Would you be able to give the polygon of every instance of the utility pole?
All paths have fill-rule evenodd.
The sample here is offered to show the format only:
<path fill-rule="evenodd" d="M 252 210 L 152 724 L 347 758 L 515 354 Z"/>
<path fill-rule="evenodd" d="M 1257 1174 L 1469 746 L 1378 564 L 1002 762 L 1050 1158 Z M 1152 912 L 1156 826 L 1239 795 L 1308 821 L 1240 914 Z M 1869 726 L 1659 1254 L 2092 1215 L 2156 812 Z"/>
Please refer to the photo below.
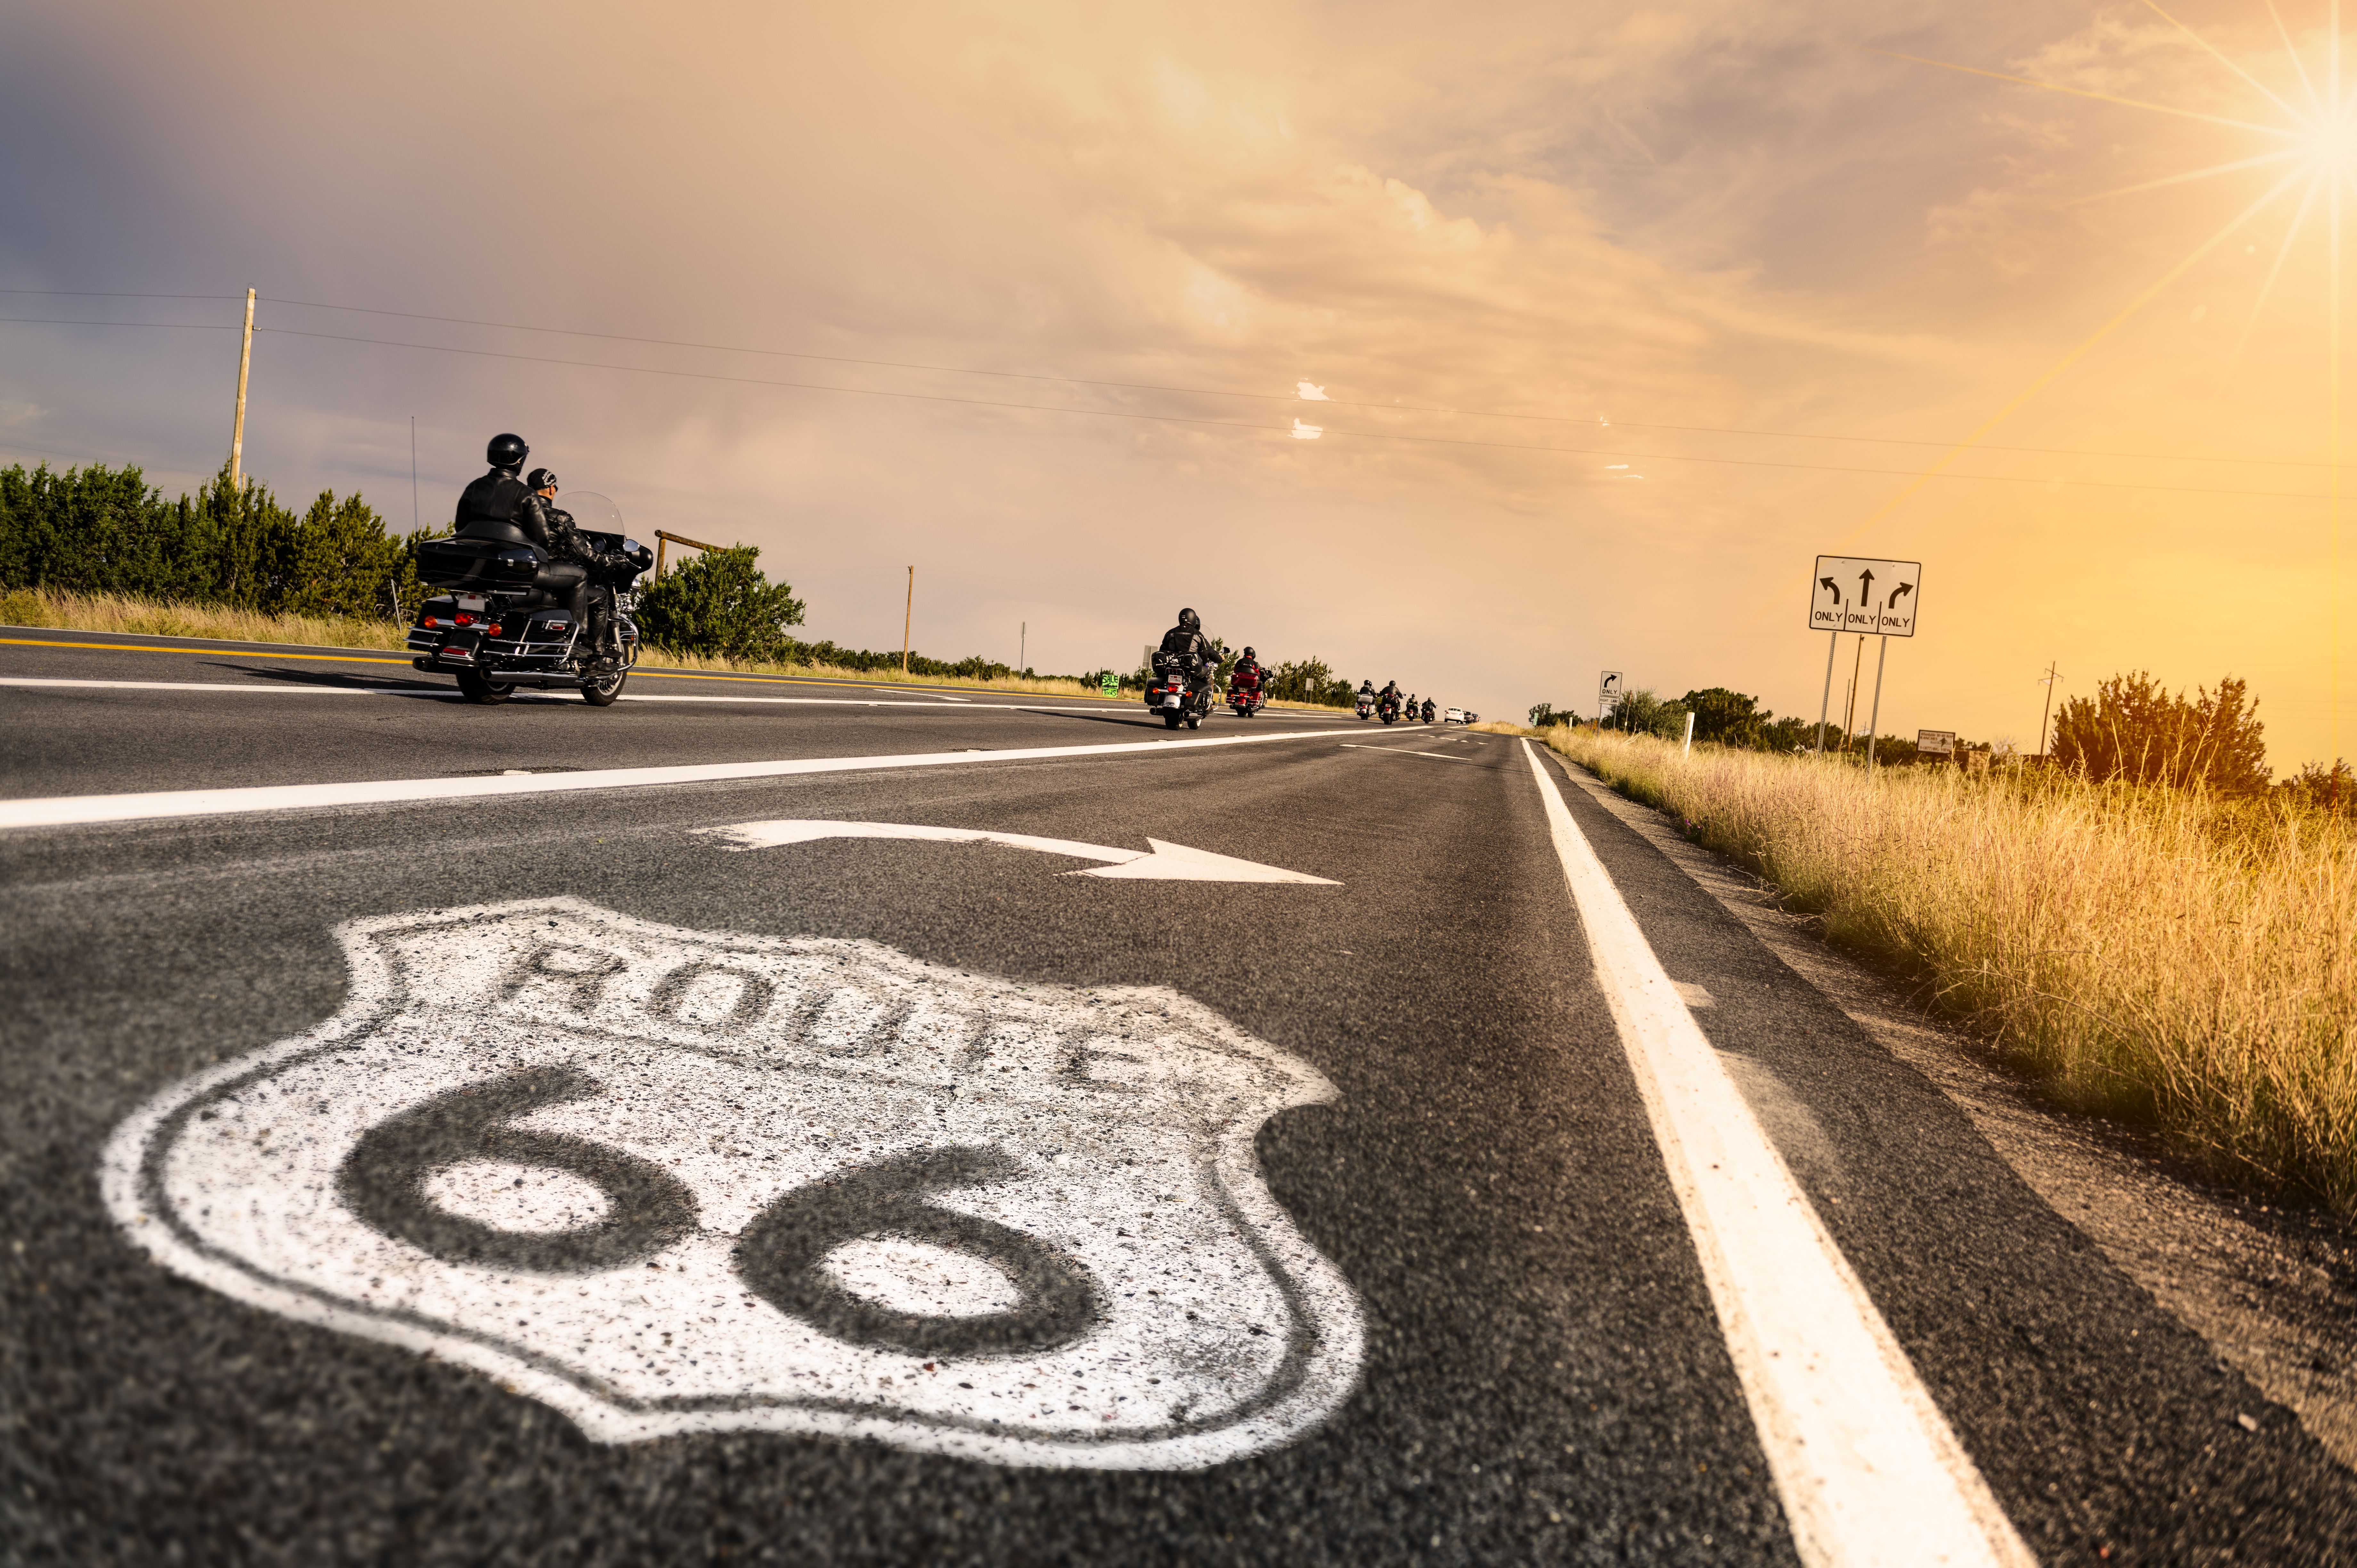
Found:
<path fill-rule="evenodd" d="M 413 413 L 411 420 L 413 485 L 413 532 L 422 527 L 419 513 L 415 426 L 415 417 Z"/>
<path fill-rule="evenodd" d="M 1830 684 L 1838 641 L 1838 629 L 1829 632 L 1828 657 L 1821 702 L 1821 714 L 1815 746 L 1815 754 L 1822 756 L 1824 749 L 1825 734 L 1829 719 Z"/>
<path fill-rule="evenodd" d="M 256 292 L 249 287 L 246 298 L 231 446 L 230 456 L 230 480 L 233 489 L 242 489 L 242 458 L 246 411 L 252 341 L 253 336 Z"/>
<path fill-rule="evenodd" d="M 901 670 L 904 677 L 909 673 L 909 666 L 913 608 L 913 564 L 908 567 L 908 600 L 904 614 L 904 646 Z"/>
<path fill-rule="evenodd" d="M 1848 746 L 1854 737 L 1855 703 L 1861 672 L 1864 635 L 1860 634 L 1854 661 L 1853 677 L 1846 695 L 1845 738 L 1841 747 L 1842 754 L 1846 754 Z"/>
<path fill-rule="evenodd" d="M 1028 668 L 1028 622 L 1021 622 L 1020 627 L 1018 647 L 1018 671 Z"/>
<path fill-rule="evenodd" d="M 2050 717 L 2053 687 L 2061 679 L 2057 667 L 2058 661 L 2050 660 L 2050 667 L 2043 679 L 2042 682 L 2047 688 L 2044 708 L 2041 717 L 2041 736 L 2038 754 L 2041 758 L 2045 757 L 2047 747 L 2048 722 Z"/>
<path fill-rule="evenodd" d="M 1878 672 L 1868 725 L 1867 756 L 1869 776 L 1873 775 L 1878 764 L 1877 759 L 1879 703 L 1888 652 L 1888 635 L 1878 635 Z"/>

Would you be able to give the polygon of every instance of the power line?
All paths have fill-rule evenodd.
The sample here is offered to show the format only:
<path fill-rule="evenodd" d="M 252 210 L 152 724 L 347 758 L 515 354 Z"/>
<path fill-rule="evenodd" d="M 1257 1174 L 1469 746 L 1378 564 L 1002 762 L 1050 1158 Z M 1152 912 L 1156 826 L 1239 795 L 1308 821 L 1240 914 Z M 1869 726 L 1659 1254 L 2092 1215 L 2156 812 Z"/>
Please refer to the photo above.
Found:
<path fill-rule="evenodd" d="M 1587 425 L 1592 424 L 1674 432 L 1946 448 L 1953 441 L 1612 421 L 1579 416 L 1324 398 L 1302 399 L 1299 395 L 1112 381 L 1050 374 L 882 360 L 617 334 L 275 298 L 274 304 L 397 318 L 708 351 L 806 360 L 813 361 L 1136 391 L 1425 413 Z M 2065 449 L 1981 444 L 1980 449 L 2047 456 L 2311 467 L 2330 466 L 2301 460 Z"/>
<path fill-rule="evenodd" d="M 1240 398 L 1323 407 L 1371 409 L 1589 425 L 1590 421 L 1571 416 L 1515 413 L 1292 396 L 832 356 L 512 324 L 274 298 L 270 303 L 447 324 L 588 338 L 600 340 L 883 368 L 982 376 L 1104 389 Z M 1215 427 L 1287 431 L 1289 426 L 1127 411 L 1094 409 L 761 379 L 257 326 L 256 332 L 467 356 L 843 394 Z M 1701 464 L 1918 478 L 1917 472 L 1848 466 L 1487 441 L 1323 426 L 1324 433 L 1362 439 Z M 2311 492 L 2278 492 L 2050 477 L 1943 472 L 1940 478 L 2262 499 L 2329 499 Z M 1952 443 L 1619 421 L 1603 427 L 1926 446 Z M 2318 467 L 2323 465 L 2290 460 L 2104 452 L 1986 445 L 1978 449 L 2048 456 Z M 0 323 L 236 331 L 231 326 L 199 323 L 156 323 L 0 317 Z M 0 289 L 0 293 L 124 298 L 231 299 L 238 296 L 118 294 Z"/>
<path fill-rule="evenodd" d="M 1192 425 L 1291 433 L 1288 425 L 1114 410 L 1081 408 L 930 393 L 791 381 L 425 344 L 276 328 L 255 329 L 278 335 L 536 363 L 859 396 Z M 1487 441 L 1323 426 L 1322 434 L 1372 440 L 1661 461 L 1915 478 L 1912 470 L 1887 470 L 1853 467 Z M 1943 473 L 1944 478 L 2218 495 L 2257 499 L 2322 499 L 2328 498 L 2306 492 L 2273 492 L 1990 474 Z"/>
<path fill-rule="evenodd" d="M 600 332 L 272 297 L 270 303 L 299 307 L 503 330 L 587 338 L 597 340 L 946 374 L 955 374 L 1130 391 L 1371 409 L 1378 411 L 1754 437 L 1944 448 L 1953 444 L 1945 440 L 1676 424 L 1557 414 L 1325 398 L 1302 400 L 1299 395 L 1124 381 L 1033 372 L 882 360 Z M 2330 465 L 2306 460 L 2040 447 L 1982 443 L 1977 449 L 2043 456 L 2318 468 Z M 0 293 L 72 297 L 236 300 L 240 295 L 113 293 L 5 288 Z M 2263 494 L 2267 492 L 2198 491 L 2201 493 Z M 116 325 L 113 323 L 60 322 L 74 325 Z M 2123 486 L 2142 489 L 2169 489 L 2173 487 Z"/>

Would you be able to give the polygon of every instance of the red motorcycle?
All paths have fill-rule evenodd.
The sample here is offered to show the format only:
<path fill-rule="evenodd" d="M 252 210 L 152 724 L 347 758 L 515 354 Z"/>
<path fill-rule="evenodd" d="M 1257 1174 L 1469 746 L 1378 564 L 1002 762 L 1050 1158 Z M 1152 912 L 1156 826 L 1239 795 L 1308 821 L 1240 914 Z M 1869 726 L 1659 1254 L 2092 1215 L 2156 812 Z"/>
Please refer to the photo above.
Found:
<path fill-rule="evenodd" d="M 1265 681 L 1259 673 L 1239 673 L 1232 680 L 1227 696 L 1228 703 L 1239 718 L 1250 716 L 1265 705 Z"/>

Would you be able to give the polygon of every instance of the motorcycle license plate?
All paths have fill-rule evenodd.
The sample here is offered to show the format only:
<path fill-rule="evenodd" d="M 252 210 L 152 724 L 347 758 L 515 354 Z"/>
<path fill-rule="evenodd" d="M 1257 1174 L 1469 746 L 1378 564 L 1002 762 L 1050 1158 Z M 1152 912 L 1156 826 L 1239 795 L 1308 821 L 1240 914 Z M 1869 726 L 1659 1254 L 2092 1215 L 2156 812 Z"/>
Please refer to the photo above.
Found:
<path fill-rule="evenodd" d="M 468 631 L 455 634 L 447 639 L 438 656 L 447 660 L 472 662 L 480 645 L 480 633 Z"/>

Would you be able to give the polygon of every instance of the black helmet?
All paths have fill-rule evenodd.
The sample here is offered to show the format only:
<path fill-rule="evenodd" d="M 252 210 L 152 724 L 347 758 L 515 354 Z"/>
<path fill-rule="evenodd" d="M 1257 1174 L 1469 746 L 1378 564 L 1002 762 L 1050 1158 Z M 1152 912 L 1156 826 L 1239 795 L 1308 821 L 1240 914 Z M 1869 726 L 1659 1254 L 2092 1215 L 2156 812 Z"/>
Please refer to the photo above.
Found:
<path fill-rule="evenodd" d="M 1179 628 L 1190 632 L 1200 630 L 1200 618 L 1195 610 L 1190 607 L 1183 607 L 1178 613 L 1178 623 Z"/>
<path fill-rule="evenodd" d="M 554 471 L 544 467 L 534 468 L 525 480 L 528 489 L 536 491 L 544 489 L 559 488 L 557 477 Z"/>
<path fill-rule="evenodd" d="M 519 467 L 529 455 L 529 446 L 522 437 L 511 433 L 502 433 L 491 438 L 487 447 L 487 461 L 494 467 Z"/>
<path fill-rule="evenodd" d="M 1246 659 L 1256 659 L 1256 650 L 1252 647 L 1248 645 L 1243 650 L 1243 657 Z"/>

